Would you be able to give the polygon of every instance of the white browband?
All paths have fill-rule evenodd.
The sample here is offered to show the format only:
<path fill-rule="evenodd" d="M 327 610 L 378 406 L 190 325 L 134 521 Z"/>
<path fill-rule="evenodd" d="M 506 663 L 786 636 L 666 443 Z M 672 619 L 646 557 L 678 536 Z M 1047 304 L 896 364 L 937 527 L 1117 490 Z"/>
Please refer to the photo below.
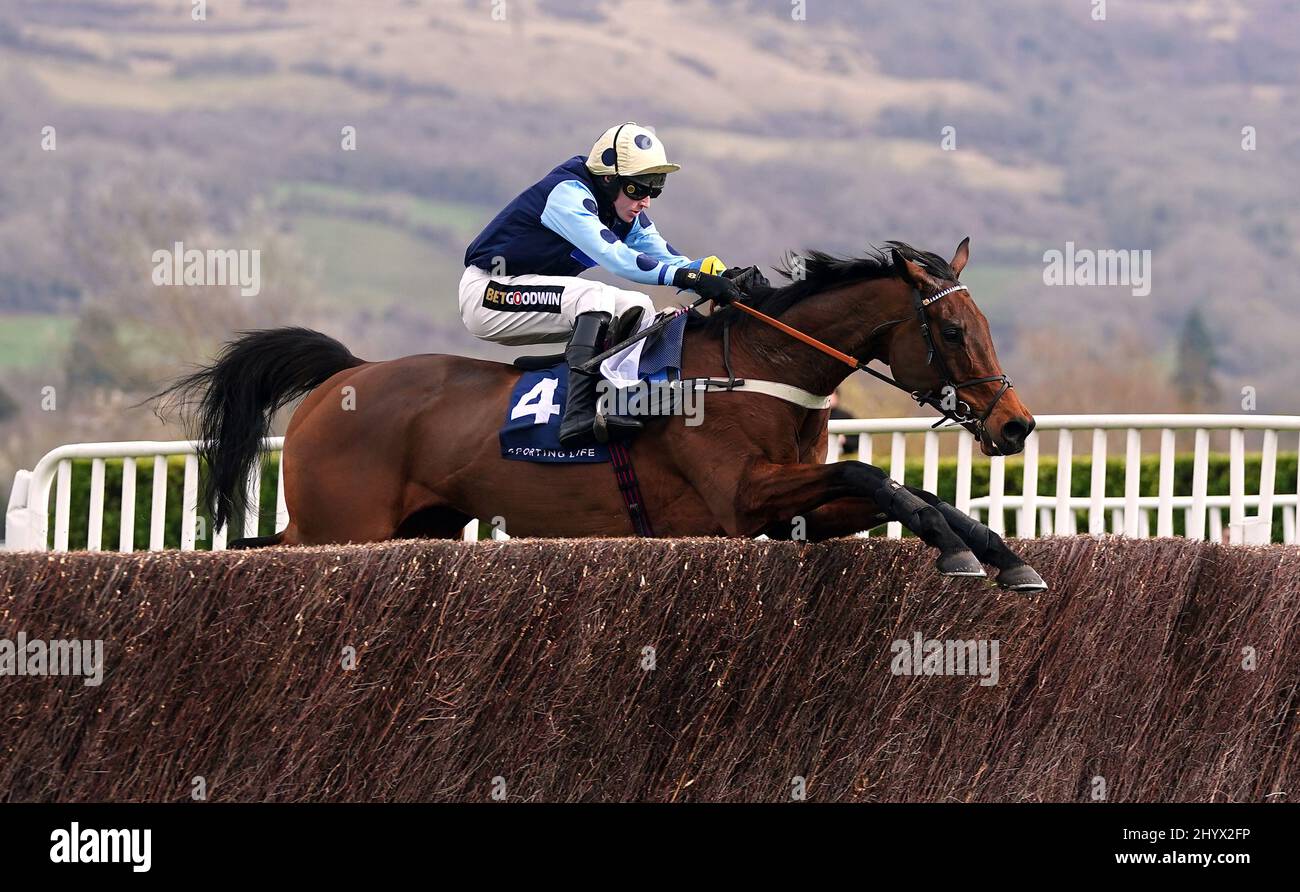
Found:
<path fill-rule="evenodd" d="M 958 291 L 969 291 L 966 285 L 958 284 L 942 290 L 920 301 L 920 305 L 924 307 L 938 300 L 951 293 Z"/>

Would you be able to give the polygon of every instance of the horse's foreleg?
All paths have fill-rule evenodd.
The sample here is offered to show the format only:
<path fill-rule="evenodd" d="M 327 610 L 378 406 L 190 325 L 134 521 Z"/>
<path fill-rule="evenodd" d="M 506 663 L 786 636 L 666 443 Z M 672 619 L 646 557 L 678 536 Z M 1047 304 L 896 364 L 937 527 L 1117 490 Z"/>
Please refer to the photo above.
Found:
<path fill-rule="evenodd" d="M 907 490 L 939 511 L 952 529 L 966 544 L 978 559 L 999 569 L 997 581 L 1000 586 L 1019 591 L 1041 591 L 1047 587 L 1038 574 L 990 528 L 942 500 L 936 495 L 918 487 L 906 486 Z M 878 510 L 874 500 L 859 498 L 846 498 L 827 503 L 811 511 L 772 523 L 763 533 L 774 539 L 800 539 L 815 541 L 850 535 L 878 526 L 891 518 Z"/>
<path fill-rule="evenodd" d="M 971 550 L 982 562 L 997 567 L 1000 571 L 997 578 L 999 585 L 1019 591 L 1038 591 L 1046 589 L 1046 585 L 1038 574 L 1003 541 L 1002 537 L 990 528 L 942 500 L 936 495 L 918 487 L 906 486 L 909 491 L 941 512 L 951 528 L 963 539 Z"/>
<path fill-rule="evenodd" d="M 829 464 L 786 465 L 766 464 L 751 465 L 736 483 L 732 516 L 722 518 L 725 528 L 734 535 L 755 535 L 782 521 L 789 521 L 839 499 L 854 498 L 866 501 L 867 512 L 857 522 L 864 523 L 878 514 L 900 523 L 940 553 L 937 566 L 944 575 L 985 576 L 980 563 L 960 536 L 954 532 L 941 512 L 892 479 L 881 469 L 855 460 Z"/>
<path fill-rule="evenodd" d="M 770 539 L 785 540 L 799 540 L 817 542 L 850 535 L 879 526 L 890 519 L 880 511 L 873 500 L 857 497 L 852 497 L 833 501 L 801 514 L 776 522 L 763 531 Z"/>

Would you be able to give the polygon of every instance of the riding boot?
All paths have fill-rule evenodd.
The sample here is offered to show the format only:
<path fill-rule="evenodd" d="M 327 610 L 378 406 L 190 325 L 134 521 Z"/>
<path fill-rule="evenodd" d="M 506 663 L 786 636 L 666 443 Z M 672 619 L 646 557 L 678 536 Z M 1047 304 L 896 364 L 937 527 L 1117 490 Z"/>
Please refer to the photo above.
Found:
<path fill-rule="evenodd" d="M 595 439 L 602 444 L 629 438 L 644 427 L 643 422 L 635 417 L 624 415 L 607 414 L 599 409 L 595 417 L 594 432 Z"/>
<path fill-rule="evenodd" d="M 585 374 L 576 369 L 594 357 L 604 328 L 612 318 L 608 312 L 592 311 L 577 315 L 573 332 L 565 352 L 565 359 L 568 366 L 566 402 L 559 437 L 562 446 L 571 447 L 589 445 L 595 440 L 593 429 L 595 418 L 596 386 L 599 373 Z"/>

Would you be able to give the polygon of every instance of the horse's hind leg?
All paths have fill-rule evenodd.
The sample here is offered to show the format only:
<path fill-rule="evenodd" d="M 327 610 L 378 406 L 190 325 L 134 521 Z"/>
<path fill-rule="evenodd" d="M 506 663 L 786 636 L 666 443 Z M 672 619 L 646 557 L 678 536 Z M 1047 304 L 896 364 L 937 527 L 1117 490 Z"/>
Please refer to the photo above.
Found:
<path fill-rule="evenodd" d="M 942 500 L 935 494 L 914 486 L 905 486 L 907 490 L 939 511 L 953 531 L 962 539 L 981 562 L 997 567 L 1000 571 L 996 579 L 1000 586 L 1018 591 L 1041 591 L 1047 588 L 1046 584 L 1038 574 L 1008 546 L 995 531 Z"/>
<path fill-rule="evenodd" d="M 227 550 L 239 550 L 273 546 L 284 544 L 284 531 L 269 536 L 240 538 L 230 541 L 227 545 Z"/>
<path fill-rule="evenodd" d="M 313 472 L 310 478 L 300 479 L 297 468 L 307 466 L 307 462 L 292 462 L 286 465 L 285 498 L 291 521 L 281 535 L 284 544 L 319 545 L 378 542 L 393 538 L 401 521 L 399 483 L 395 474 L 353 471 L 337 463 L 314 462 L 310 466 Z"/>
<path fill-rule="evenodd" d="M 408 516 L 397 528 L 393 538 L 414 538 L 459 539 L 463 533 L 464 528 L 472 518 L 468 515 L 451 508 L 432 506 L 417 511 Z"/>

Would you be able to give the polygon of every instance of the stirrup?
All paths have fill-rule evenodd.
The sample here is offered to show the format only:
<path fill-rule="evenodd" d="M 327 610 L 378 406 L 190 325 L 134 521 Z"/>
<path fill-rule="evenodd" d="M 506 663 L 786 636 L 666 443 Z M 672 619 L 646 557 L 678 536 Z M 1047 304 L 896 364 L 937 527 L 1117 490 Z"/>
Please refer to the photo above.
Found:
<path fill-rule="evenodd" d="M 620 440 L 629 438 L 644 428 L 644 423 L 638 419 L 630 416 L 612 416 L 602 413 L 598 404 L 593 425 L 593 433 L 597 441 L 603 445 L 613 440 Z"/>

